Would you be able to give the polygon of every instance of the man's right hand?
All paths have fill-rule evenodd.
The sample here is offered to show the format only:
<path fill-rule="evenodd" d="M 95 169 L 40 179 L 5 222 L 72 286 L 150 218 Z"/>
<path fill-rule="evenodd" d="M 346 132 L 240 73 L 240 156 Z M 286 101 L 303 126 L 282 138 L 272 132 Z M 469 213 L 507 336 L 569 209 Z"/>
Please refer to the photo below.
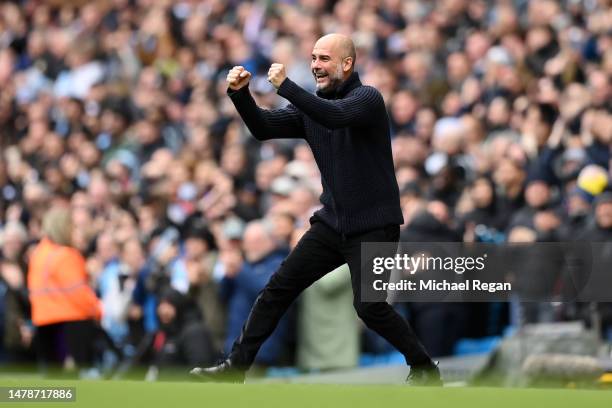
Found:
<path fill-rule="evenodd" d="M 251 76 L 250 72 L 246 70 L 241 66 L 234 66 L 229 72 L 226 78 L 227 83 L 229 88 L 233 90 L 238 90 L 242 88 L 248 84 Z"/>

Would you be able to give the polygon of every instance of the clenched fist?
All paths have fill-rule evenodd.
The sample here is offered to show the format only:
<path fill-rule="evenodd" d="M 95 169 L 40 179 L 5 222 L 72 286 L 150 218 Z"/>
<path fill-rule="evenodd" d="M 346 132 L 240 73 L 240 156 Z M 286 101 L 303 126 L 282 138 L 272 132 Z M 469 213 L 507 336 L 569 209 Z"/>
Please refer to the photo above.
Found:
<path fill-rule="evenodd" d="M 248 84 L 251 76 L 251 73 L 241 66 L 234 66 L 228 73 L 226 79 L 229 88 L 233 90 L 238 90 L 242 88 Z"/>
<path fill-rule="evenodd" d="M 283 64 L 273 63 L 270 68 L 268 72 L 268 80 L 277 90 L 282 83 L 287 77 L 285 68 Z"/>

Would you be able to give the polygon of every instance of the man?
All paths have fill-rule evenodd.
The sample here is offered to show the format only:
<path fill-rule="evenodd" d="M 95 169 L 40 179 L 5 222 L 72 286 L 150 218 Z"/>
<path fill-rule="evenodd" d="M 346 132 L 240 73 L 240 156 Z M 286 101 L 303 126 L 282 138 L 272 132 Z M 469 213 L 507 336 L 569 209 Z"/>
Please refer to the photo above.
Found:
<path fill-rule="evenodd" d="M 272 64 L 267 77 L 280 95 L 291 103 L 284 109 L 266 110 L 257 107 L 247 88 L 251 74 L 240 66 L 232 68 L 227 76 L 229 96 L 254 137 L 259 140 L 278 138 L 304 138 L 310 146 L 321 173 L 323 192 L 320 198 L 323 207 L 310 220 L 311 226 L 259 295 L 244 326 L 227 359 L 217 367 L 192 369 L 192 374 L 208 379 L 241 382 L 261 345 L 272 332 L 283 314 L 302 291 L 323 276 L 344 263 L 349 265 L 356 312 L 366 325 L 386 339 L 404 355 L 411 368 L 408 382 L 415 384 L 441 384 L 439 371 L 405 320 L 385 301 L 365 303 L 361 301 L 361 242 L 398 242 L 399 226 L 403 221 L 391 152 L 389 122 L 382 96 L 376 89 L 362 85 L 354 68 L 356 55 L 353 42 L 346 36 L 331 33 L 318 40 L 312 52 L 311 69 L 316 82 L 317 95 L 310 94 L 287 77 L 283 64 Z"/>
<path fill-rule="evenodd" d="M 411 323 L 422 342 L 432 356 L 446 356 L 451 355 L 456 341 L 465 335 L 468 326 L 467 321 L 469 310 L 468 304 L 463 303 L 437 302 L 411 302 L 408 307 Z M 449 209 L 447 205 L 441 201 L 434 200 L 427 204 L 423 203 L 423 208 L 417 211 L 402 232 L 399 241 L 406 242 L 461 242 L 461 236 L 451 228 L 450 222 Z"/>
<path fill-rule="evenodd" d="M 227 276 L 222 280 L 221 287 L 222 294 L 228 301 L 228 310 L 226 348 L 229 352 L 232 348 L 234 339 L 240 335 L 243 324 L 248 317 L 258 295 L 287 256 L 288 250 L 277 246 L 271 221 L 251 221 L 245 229 L 242 247 L 245 259 L 240 271 L 235 277 Z M 282 353 L 282 346 L 286 341 L 288 330 L 288 323 L 287 319 L 282 319 L 273 334 L 268 337 L 259 350 L 255 362 L 259 365 L 269 366 L 277 364 Z"/>
<path fill-rule="evenodd" d="M 612 248 L 612 189 L 609 187 L 594 198 L 592 214 L 593 218 L 589 221 L 584 229 L 577 235 L 576 240 L 580 242 L 593 242 L 606 243 L 601 245 L 599 250 L 606 254 L 603 259 L 609 259 Z M 612 302 L 601 302 L 596 304 L 600 318 L 602 327 L 601 331 L 604 336 L 612 336 Z M 588 316 L 587 308 L 591 306 L 583 303 L 579 303 L 574 306 L 582 316 Z"/>
<path fill-rule="evenodd" d="M 0 231 L 0 338 L 5 339 L 0 344 L 0 356 L 4 348 L 6 355 L 12 363 L 30 359 L 30 354 L 34 351 L 32 343 L 33 331 L 28 322 L 30 318 L 30 306 L 26 284 L 26 272 L 27 268 L 24 255 L 27 245 L 28 236 L 25 227 L 18 221 L 8 221 Z"/>
<path fill-rule="evenodd" d="M 203 320 L 202 315 L 196 303 L 186 295 L 171 287 L 165 287 L 159 296 L 159 303 L 156 310 L 160 326 L 157 332 L 147 338 L 148 346 L 145 358 L 149 358 L 154 367 L 165 369 L 186 364 L 211 364 L 217 356 L 210 331 Z"/>
<path fill-rule="evenodd" d="M 102 327 L 117 345 L 122 345 L 127 339 L 129 332 L 128 322 L 126 312 L 128 303 L 131 296 L 132 289 L 126 279 L 121 264 L 119 246 L 111 230 L 102 232 L 97 238 L 96 243 L 96 255 L 102 266 L 101 270 L 97 276 L 97 288 L 103 307 L 103 314 L 101 322 Z"/>
<path fill-rule="evenodd" d="M 612 240 L 612 189 L 607 189 L 595 197 L 594 201 L 593 220 L 587 224 L 583 231 L 578 234 L 578 240 L 582 241 L 597 242 L 604 242 Z"/>

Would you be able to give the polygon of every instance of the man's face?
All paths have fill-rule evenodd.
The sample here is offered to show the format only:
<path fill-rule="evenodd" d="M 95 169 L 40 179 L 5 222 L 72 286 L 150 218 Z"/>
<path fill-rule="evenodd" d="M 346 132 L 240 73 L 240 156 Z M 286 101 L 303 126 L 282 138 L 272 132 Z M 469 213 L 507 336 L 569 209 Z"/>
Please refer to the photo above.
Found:
<path fill-rule="evenodd" d="M 471 191 L 472 198 L 475 203 L 477 208 L 484 208 L 490 205 L 493 199 L 494 193 L 491 186 L 488 181 L 482 180 L 478 180 L 474 185 Z"/>
<path fill-rule="evenodd" d="M 135 273 L 139 272 L 139 271 L 146 261 L 141 244 L 135 239 L 130 239 L 132 240 L 127 241 L 124 246 L 122 260 L 130 267 L 132 272 Z"/>
<path fill-rule="evenodd" d="M 275 249 L 275 243 L 273 240 L 260 225 L 251 225 L 246 228 L 243 238 L 242 248 L 246 259 L 250 262 L 256 262 L 262 259 Z"/>
<path fill-rule="evenodd" d="M 176 308 L 170 303 L 166 301 L 163 301 L 158 305 L 157 310 L 158 316 L 161 323 L 166 325 L 171 323 L 176 316 Z"/>
<path fill-rule="evenodd" d="M 315 45 L 312 52 L 311 69 L 316 82 L 316 87 L 317 91 L 329 92 L 335 89 L 344 80 L 343 59 L 334 43 L 328 40 L 319 40 Z"/>
<path fill-rule="evenodd" d="M 1 253 L 7 260 L 16 261 L 24 245 L 24 243 L 20 236 L 16 233 L 12 231 L 7 231 L 5 234 L 3 245 L 1 249 Z"/>
<path fill-rule="evenodd" d="M 550 198 L 550 187 L 546 183 L 542 181 L 537 180 L 529 183 L 526 188 L 525 193 L 525 198 L 529 206 L 535 208 L 539 208 L 545 205 L 549 202 Z"/>
<path fill-rule="evenodd" d="M 203 257 L 206 252 L 206 244 L 204 239 L 197 237 L 188 237 L 185 242 L 185 254 L 187 259 L 192 260 L 198 260 Z"/>
<path fill-rule="evenodd" d="M 599 227 L 603 229 L 612 229 L 612 202 L 604 202 L 606 203 L 601 203 L 597 205 L 595 212 L 596 221 Z"/>

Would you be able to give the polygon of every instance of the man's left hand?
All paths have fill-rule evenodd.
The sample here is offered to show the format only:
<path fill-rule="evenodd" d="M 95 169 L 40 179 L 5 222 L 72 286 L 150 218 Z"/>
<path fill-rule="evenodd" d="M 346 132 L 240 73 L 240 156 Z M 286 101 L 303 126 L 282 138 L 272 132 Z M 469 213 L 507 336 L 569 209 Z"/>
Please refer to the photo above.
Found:
<path fill-rule="evenodd" d="M 270 68 L 268 72 L 268 80 L 277 90 L 282 83 L 287 77 L 285 67 L 283 64 L 273 63 Z"/>

